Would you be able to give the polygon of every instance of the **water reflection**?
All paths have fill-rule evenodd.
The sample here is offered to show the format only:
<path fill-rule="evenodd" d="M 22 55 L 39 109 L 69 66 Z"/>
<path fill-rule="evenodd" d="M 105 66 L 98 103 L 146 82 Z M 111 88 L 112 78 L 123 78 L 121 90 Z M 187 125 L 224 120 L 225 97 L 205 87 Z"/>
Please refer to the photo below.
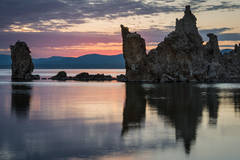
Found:
<path fill-rule="evenodd" d="M 233 93 L 234 96 L 233 97 L 234 104 L 235 108 L 235 112 L 238 112 L 239 114 L 240 110 L 240 90 L 234 90 Z"/>
<path fill-rule="evenodd" d="M 28 119 L 29 115 L 30 106 L 31 94 L 32 87 L 28 85 L 18 85 L 12 84 L 11 106 L 12 110 L 12 114 L 16 115 L 17 118 L 22 119 Z"/>
<path fill-rule="evenodd" d="M 146 101 L 144 93 L 144 89 L 141 86 L 137 85 L 126 85 L 126 99 L 123 114 L 122 131 L 121 135 L 123 136 L 129 129 L 140 128 L 145 120 L 146 105 Z"/>
<path fill-rule="evenodd" d="M 218 125 L 217 124 L 218 113 L 219 105 L 219 99 L 218 94 L 220 91 L 218 89 L 214 88 L 208 88 L 207 90 L 206 101 L 207 99 L 206 105 L 208 110 L 209 116 L 209 125 L 214 126 Z"/>
<path fill-rule="evenodd" d="M 209 115 L 209 125 L 217 125 L 218 111 L 219 101 L 217 96 L 219 91 L 215 88 L 202 89 L 198 87 L 194 87 L 189 84 L 164 84 L 156 85 L 146 84 L 142 85 L 130 84 L 126 84 L 126 101 L 123 114 L 122 133 L 124 133 L 128 130 L 133 128 L 140 127 L 145 118 L 146 104 L 149 104 L 150 109 L 156 112 L 161 119 L 164 119 L 164 123 L 175 128 L 176 141 L 182 141 L 184 145 L 185 151 L 188 155 L 190 153 L 191 147 L 194 143 L 196 139 L 198 126 L 201 122 L 203 109 L 206 107 L 208 111 Z"/>
<path fill-rule="evenodd" d="M 228 156 L 239 157 L 239 152 L 235 151 L 239 143 L 239 117 L 234 117 L 234 110 L 239 113 L 240 99 L 240 89 L 222 89 L 215 87 L 207 87 L 203 88 L 190 84 L 135 84 L 127 83 L 125 88 L 124 84 L 114 84 L 110 86 L 107 82 L 100 87 L 93 86 L 95 83 L 88 83 L 80 85 L 65 83 L 63 87 L 52 84 L 48 86 L 31 83 L 32 87 L 29 84 L 15 83 L 10 86 L 2 86 L 1 92 L 5 94 L 5 101 L 0 101 L 0 106 L 4 116 L 0 116 L 0 128 L 3 128 L 0 134 L 0 160 L 4 156 L 10 156 L 14 159 L 100 159 L 111 157 L 115 159 L 146 159 L 184 159 L 186 155 L 190 159 L 202 159 L 203 153 L 210 156 L 204 159 L 227 159 Z M 26 119 L 20 122 L 14 118 Z M 228 151 L 222 152 L 227 145 Z M 122 113 L 122 107 L 124 103 L 124 108 Z M 215 151 L 213 154 L 212 149 L 213 147 Z M 210 127 L 208 126 L 214 126 L 219 128 Z"/>

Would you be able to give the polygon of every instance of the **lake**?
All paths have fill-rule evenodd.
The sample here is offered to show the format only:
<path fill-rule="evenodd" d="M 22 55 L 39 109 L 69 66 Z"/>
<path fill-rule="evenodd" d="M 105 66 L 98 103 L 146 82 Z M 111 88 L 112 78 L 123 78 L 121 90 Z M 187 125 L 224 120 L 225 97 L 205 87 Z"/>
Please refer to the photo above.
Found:
<path fill-rule="evenodd" d="M 109 82 L 83 82 L 71 81 L 63 82 L 47 80 L 28 82 L 10 82 L 11 70 L 0 70 L 0 160 L 7 160 L 75 160 L 85 159 L 104 160 L 111 160 L 115 159 L 128 160 L 136 159 L 141 160 L 151 159 L 156 160 L 180 160 L 184 159 L 205 160 L 238 160 L 240 156 L 239 148 L 240 140 L 240 84 L 235 83 L 203 84 L 177 83 L 155 84 L 123 83 L 115 81 Z M 125 70 L 81 70 L 64 70 L 70 75 L 75 75 L 84 71 L 91 73 L 106 73 L 114 76 L 125 72 Z M 51 77 L 61 70 L 36 70 L 35 73 L 43 77 Z"/>

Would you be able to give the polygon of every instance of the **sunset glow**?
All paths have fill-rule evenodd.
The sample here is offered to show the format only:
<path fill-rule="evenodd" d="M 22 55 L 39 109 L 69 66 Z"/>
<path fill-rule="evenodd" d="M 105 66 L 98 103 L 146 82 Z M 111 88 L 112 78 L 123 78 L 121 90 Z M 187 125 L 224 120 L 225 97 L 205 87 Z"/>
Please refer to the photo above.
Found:
<path fill-rule="evenodd" d="M 18 40 L 22 40 L 27 42 L 31 49 L 33 57 L 67 56 L 76 57 L 87 54 L 96 53 L 110 55 L 118 54 L 122 53 L 120 26 L 121 23 L 129 27 L 132 32 L 139 32 L 146 41 L 147 50 L 154 48 L 161 42 L 168 33 L 174 30 L 176 18 L 181 18 L 183 15 L 184 6 L 190 4 L 192 9 L 198 20 L 197 23 L 200 32 L 203 37 L 204 41 L 207 41 L 206 34 L 212 32 L 218 35 L 219 43 L 221 49 L 229 48 L 233 48 L 234 44 L 239 43 L 240 39 L 240 22 L 236 19 L 239 14 L 240 2 L 236 0 L 225 2 L 215 0 L 205 1 L 182 1 L 178 0 L 174 1 L 154 1 L 150 0 L 138 1 L 132 0 L 122 1 L 118 0 L 114 1 L 104 0 L 97 1 L 93 0 L 85 1 L 70 1 L 56 0 L 36 2 L 36 1 L 29 3 L 26 1 L 20 2 L 15 0 L 15 9 L 6 0 L 0 3 L 5 7 L 0 9 L 2 23 L 0 27 L 0 54 L 9 54 L 9 45 L 13 44 Z M 49 6 L 41 10 L 35 9 L 42 6 Z M 23 9 L 24 5 L 28 7 L 28 10 Z"/>

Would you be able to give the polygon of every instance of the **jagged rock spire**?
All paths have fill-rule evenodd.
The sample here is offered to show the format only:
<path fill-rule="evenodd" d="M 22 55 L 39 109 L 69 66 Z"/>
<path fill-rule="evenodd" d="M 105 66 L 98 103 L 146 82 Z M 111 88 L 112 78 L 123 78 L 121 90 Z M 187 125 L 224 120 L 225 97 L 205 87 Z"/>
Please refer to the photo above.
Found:
<path fill-rule="evenodd" d="M 28 46 L 25 42 L 19 41 L 18 40 L 15 44 L 10 46 L 11 52 L 12 66 L 12 80 L 28 80 L 39 79 L 39 76 L 36 76 L 32 75 L 32 74 L 34 67 L 30 53 L 32 53 L 31 52 Z"/>
<path fill-rule="evenodd" d="M 184 15 L 182 19 L 178 20 L 177 18 L 176 20 L 176 24 L 175 31 L 182 34 L 191 34 L 191 37 L 195 39 L 193 40 L 197 43 L 203 43 L 202 38 L 199 33 L 198 30 L 196 23 L 197 19 L 195 16 L 195 15 L 192 14 L 190 6 L 189 5 L 185 7 Z"/>
<path fill-rule="evenodd" d="M 123 53 L 125 60 L 125 62 L 126 74 L 129 80 L 142 80 L 141 73 L 145 67 L 144 64 L 144 60 L 146 57 L 146 49 L 145 40 L 138 34 L 136 32 L 134 33 L 129 32 L 129 31 L 128 27 L 123 27 L 125 26 L 121 25 L 122 38 L 123 42 Z"/>
<path fill-rule="evenodd" d="M 217 36 L 211 33 L 207 35 L 209 37 L 209 41 L 204 45 L 201 37 L 198 31 L 197 24 L 197 19 L 192 12 L 190 6 L 186 6 L 185 9 L 183 18 L 176 20 L 176 26 L 175 31 L 171 32 L 164 40 L 163 42 L 159 43 L 156 49 L 153 49 L 146 55 L 145 41 L 138 33 L 131 33 L 127 27 L 121 26 L 123 39 L 123 53 L 126 64 L 126 75 L 129 81 L 154 81 L 160 82 L 172 81 L 170 82 L 179 81 L 198 81 L 202 82 L 211 81 L 230 81 L 236 79 L 240 80 L 240 60 L 240 56 L 237 54 L 231 57 L 223 57 L 220 53 Z M 235 52 L 240 48 L 237 44 L 235 47 Z"/>

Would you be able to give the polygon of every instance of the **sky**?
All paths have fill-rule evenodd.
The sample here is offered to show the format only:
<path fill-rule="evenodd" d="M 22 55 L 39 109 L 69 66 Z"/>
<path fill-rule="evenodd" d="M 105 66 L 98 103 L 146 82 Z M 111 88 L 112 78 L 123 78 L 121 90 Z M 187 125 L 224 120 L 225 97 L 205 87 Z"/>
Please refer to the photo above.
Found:
<path fill-rule="evenodd" d="M 29 46 L 34 58 L 57 56 L 78 57 L 82 55 L 95 53 L 107 55 L 113 55 L 122 53 L 122 47 L 120 29 L 121 24 L 129 27 L 131 31 L 140 33 L 146 41 L 147 49 L 155 48 L 159 42 L 161 42 L 167 34 L 174 30 L 176 18 L 181 18 L 186 5 L 191 5 L 192 12 L 197 18 L 197 25 L 204 40 L 207 41 L 206 34 L 211 32 L 217 34 L 219 41 L 220 49 L 233 48 L 234 44 L 240 43 L 240 0 L 1 0 L 0 7 L 0 54 L 10 54 L 9 46 L 14 44 L 18 40 L 25 41 Z"/>

